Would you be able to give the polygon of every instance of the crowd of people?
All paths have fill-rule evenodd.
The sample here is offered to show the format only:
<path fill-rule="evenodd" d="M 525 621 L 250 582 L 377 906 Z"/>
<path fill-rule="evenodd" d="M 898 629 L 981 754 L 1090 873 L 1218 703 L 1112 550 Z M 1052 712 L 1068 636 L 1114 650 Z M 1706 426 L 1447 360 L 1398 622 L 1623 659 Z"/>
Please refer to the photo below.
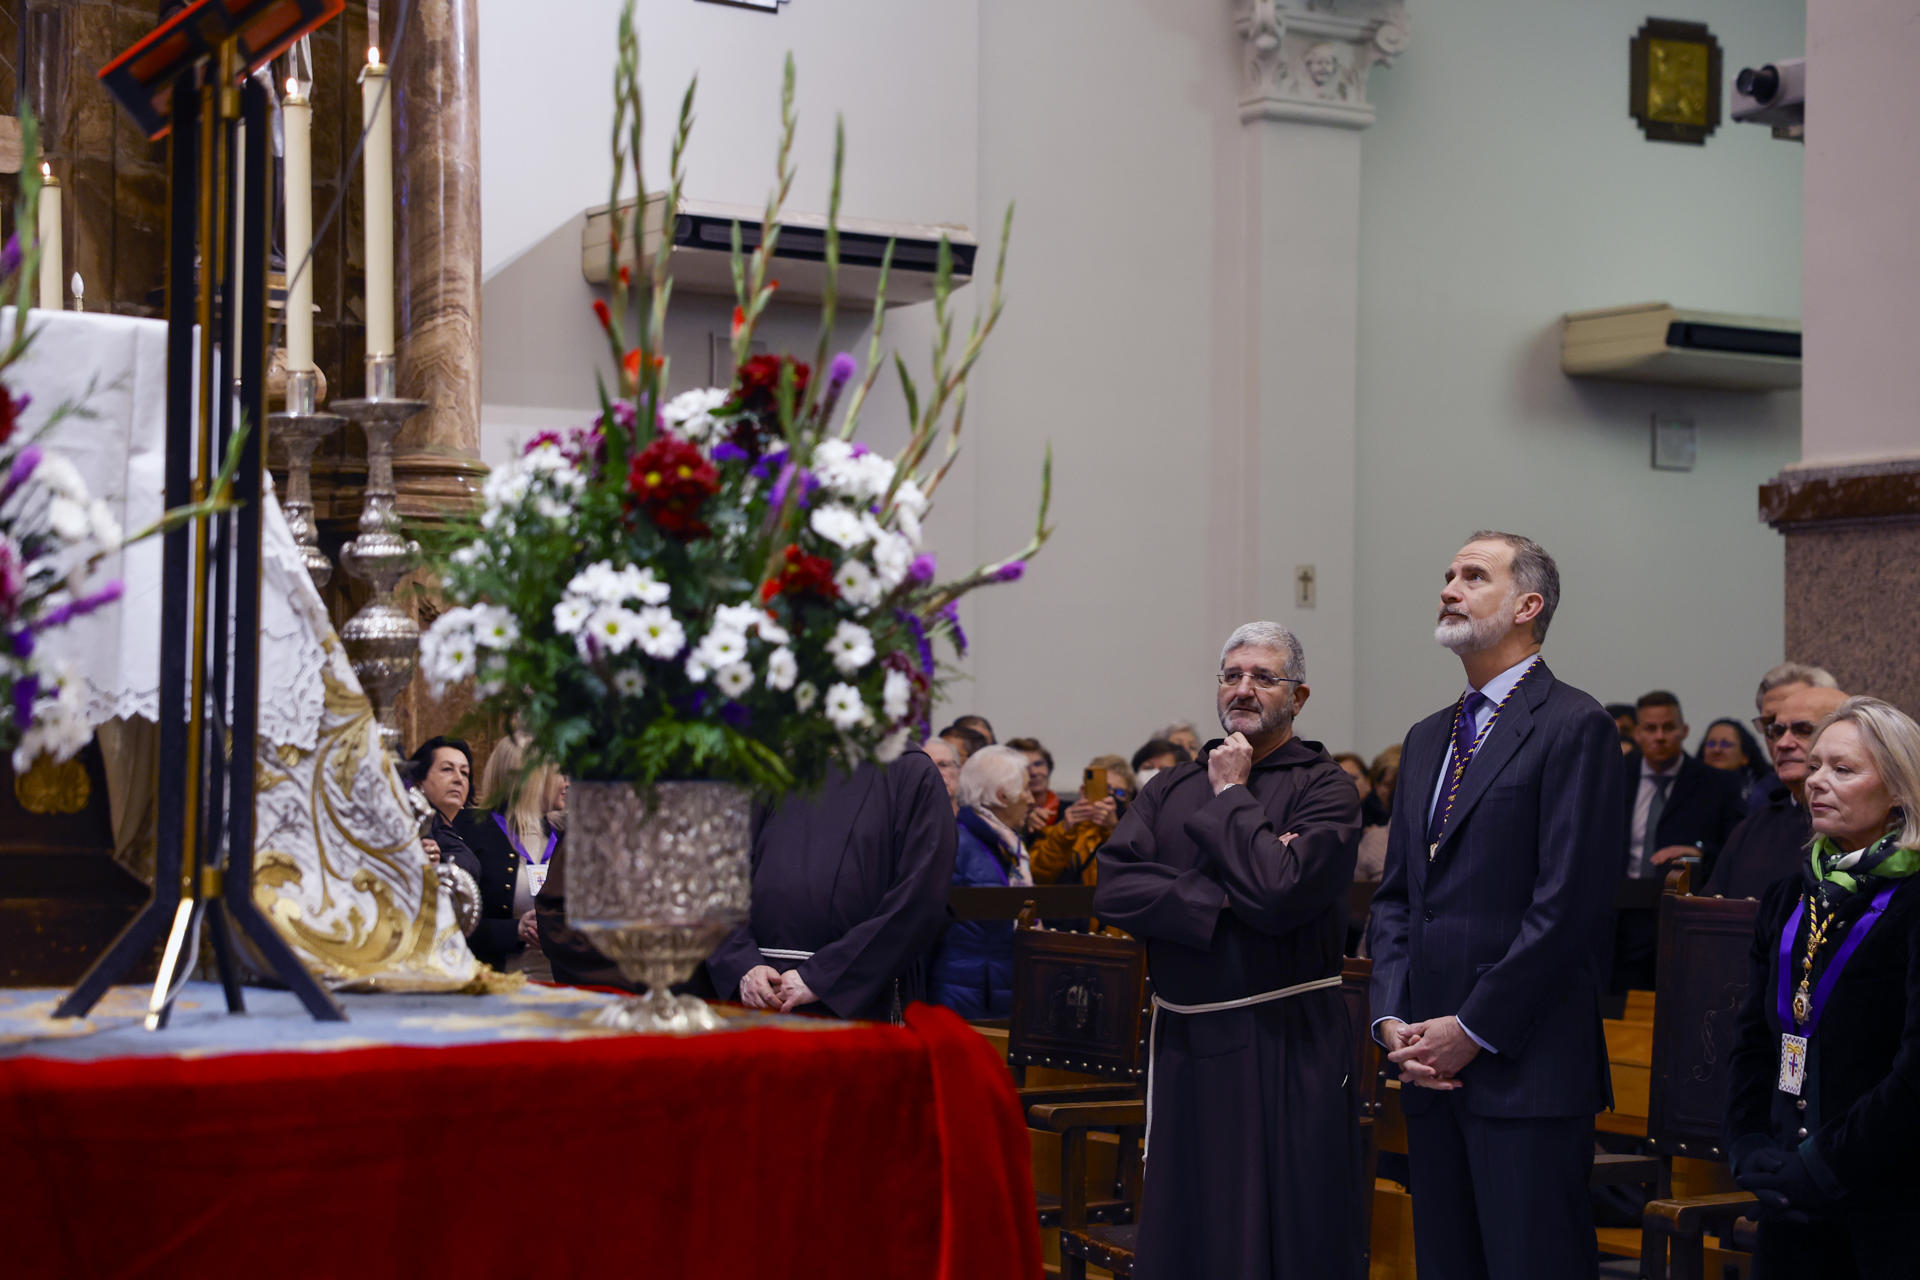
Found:
<path fill-rule="evenodd" d="M 1554 560 L 1529 538 L 1481 531 L 1445 567 L 1434 638 L 1460 658 L 1466 686 L 1371 762 L 1293 734 L 1312 693 L 1299 640 L 1271 621 L 1240 626 L 1223 645 L 1215 690 L 1222 735 L 1204 745 L 1187 723 L 1157 729 L 1132 753 L 1088 760 L 1077 792 L 1055 792 L 1053 755 L 1034 737 L 1001 742 L 985 717 L 966 714 L 893 763 L 837 771 L 822 792 L 763 806 L 754 816 L 752 915 L 711 955 L 691 990 L 777 1012 L 898 1020 L 908 1002 L 932 999 L 976 1020 L 1008 1017 L 1013 999 L 1012 922 L 951 917 L 953 886 L 1090 885 L 1095 919 L 1144 942 L 1154 997 L 1149 1143 L 1135 1275 L 1349 1274 L 1357 1206 L 1350 1033 L 1339 987 L 1343 952 L 1371 955 L 1373 1033 L 1402 1084 L 1416 1251 L 1423 1276 L 1594 1275 L 1597 1259 L 1588 1181 L 1597 1111 L 1612 1103 L 1601 1010 L 1605 990 L 1654 985 L 1653 919 L 1620 886 L 1686 869 L 1691 892 L 1760 898 L 1748 993 L 1738 1013 L 1725 1143 L 1736 1180 L 1759 1198 L 1763 1215 L 1753 1276 L 1902 1276 L 1919 1180 L 1904 1154 L 1920 1133 L 1920 901 L 1907 887 L 1920 867 L 1920 725 L 1886 702 L 1843 692 L 1825 670 L 1781 663 L 1759 680 L 1754 718 L 1711 721 L 1693 755 L 1679 698 L 1661 689 L 1607 707 L 1550 672 L 1541 651 L 1561 593 Z M 618 982 L 611 965 L 564 922 L 564 778 L 525 766 L 522 742 L 497 745 L 471 808 L 472 756 L 463 743 L 436 738 L 414 756 L 436 853 L 470 871 L 483 902 L 472 945 L 481 958 L 575 982 Z"/>

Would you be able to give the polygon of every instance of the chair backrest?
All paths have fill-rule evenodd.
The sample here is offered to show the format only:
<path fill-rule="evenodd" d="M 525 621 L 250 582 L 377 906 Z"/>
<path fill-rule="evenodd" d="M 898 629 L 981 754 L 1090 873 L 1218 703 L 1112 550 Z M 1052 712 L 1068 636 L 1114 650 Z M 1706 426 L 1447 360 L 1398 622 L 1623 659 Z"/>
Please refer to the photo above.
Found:
<path fill-rule="evenodd" d="M 1023 915 L 1013 940 L 1013 995 L 1008 1044 L 1008 1063 L 1014 1067 L 1041 1066 L 1124 1080 L 1144 1080 L 1146 1068 L 1147 996 L 1145 947 L 1132 938 L 1041 929 Z"/>
<path fill-rule="evenodd" d="M 1358 1087 L 1359 1114 L 1364 1118 L 1377 1114 L 1381 1085 L 1381 1055 L 1379 1047 L 1372 1037 L 1369 998 L 1371 959 L 1362 957 L 1347 957 L 1343 959 L 1341 994 L 1347 1008 L 1354 1053 L 1353 1077 Z"/>
<path fill-rule="evenodd" d="M 1661 900 L 1657 991 L 1654 1015 L 1651 1075 L 1647 1132 L 1651 1144 L 1661 1155 L 1719 1159 L 1736 1017 L 1751 984 L 1750 957 L 1758 901 L 1669 894 Z"/>

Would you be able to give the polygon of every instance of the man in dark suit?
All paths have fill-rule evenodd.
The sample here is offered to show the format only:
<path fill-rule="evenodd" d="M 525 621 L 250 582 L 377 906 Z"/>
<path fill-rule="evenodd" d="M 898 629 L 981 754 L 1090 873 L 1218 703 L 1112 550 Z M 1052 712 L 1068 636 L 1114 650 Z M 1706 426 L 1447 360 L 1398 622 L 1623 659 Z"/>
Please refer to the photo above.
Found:
<path fill-rule="evenodd" d="M 1629 879 L 1661 879 L 1684 857 L 1698 856 L 1693 882 L 1704 885 L 1728 836 L 1743 817 L 1744 798 L 1738 785 L 1725 773 L 1684 752 L 1688 729 L 1677 696 L 1662 689 L 1643 694 L 1636 703 L 1635 751 L 1625 756 L 1626 784 L 1623 801 L 1627 824 L 1624 847 L 1626 874 Z M 1657 911 L 1632 906 L 1617 913 L 1610 990 L 1620 994 L 1631 988 L 1651 990 L 1656 986 Z"/>
<path fill-rule="evenodd" d="M 1599 1004 L 1600 962 L 1624 837 L 1621 758 L 1615 722 L 1590 695 L 1556 680 L 1538 654 L 1561 592 L 1556 565 L 1539 544 L 1515 534 L 1477 532 L 1447 568 L 1435 638 L 1463 660 L 1468 688 L 1453 704 L 1415 725 L 1405 739 L 1383 880 L 1374 898 L 1370 934 L 1376 1035 L 1400 1071 L 1408 1134 L 1416 1252 L 1421 1280 L 1491 1280 L 1594 1275 L 1597 1252 L 1588 1193 L 1595 1112 L 1612 1101 Z"/>

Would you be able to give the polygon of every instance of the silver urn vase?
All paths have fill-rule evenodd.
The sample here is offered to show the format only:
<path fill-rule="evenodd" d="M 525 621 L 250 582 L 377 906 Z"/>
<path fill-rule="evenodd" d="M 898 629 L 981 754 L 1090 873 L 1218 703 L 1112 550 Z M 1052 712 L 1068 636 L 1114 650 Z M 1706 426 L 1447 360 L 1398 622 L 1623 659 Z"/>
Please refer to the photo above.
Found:
<path fill-rule="evenodd" d="M 650 799 L 628 783 L 573 781 L 568 794 L 566 908 L 569 921 L 616 963 L 628 981 L 645 984 L 647 994 L 601 1012 L 596 1021 L 626 1029 L 682 1033 L 717 1028 L 720 1019 L 702 1000 L 670 993 L 671 985 L 685 981 L 730 931 L 748 918 L 750 880 L 750 797 L 746 789 L 730 783 L 669 781 L 656 784 Z"/>

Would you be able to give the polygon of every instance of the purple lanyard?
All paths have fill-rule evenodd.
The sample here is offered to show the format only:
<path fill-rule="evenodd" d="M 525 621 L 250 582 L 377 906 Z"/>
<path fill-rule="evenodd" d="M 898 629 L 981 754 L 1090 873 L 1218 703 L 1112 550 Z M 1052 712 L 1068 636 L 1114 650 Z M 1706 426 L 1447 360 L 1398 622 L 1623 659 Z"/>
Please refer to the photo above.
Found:
<path fill-rule="evenodd" d="M 542 856 L 536 860 L 531 857 L 515 834 L 509 827 L 503 816 L 496 812 L 491 815 L 496 824 L 523 861 L 536 865 L 545 865 L 550 859 L 557 845 L 558 831 L 550 832 Z"/>
<path fill-rule="evenodd" d="M 1849 929 L 1840 949 L 1823 973 L 1812 994 L 1809 1019 L 1803 1028 L 1796 1028 L 1792 1017 L 1790 988 L 1798 986 L 1791 980 L 1794 944 L 1806 904 L 1803 896 L 1782 931 L 1779 951 L 1780 963 L 1777 987 L 1777 1014 L 1782 1030 L 1794 1029 L 1811 1038 L 1819 1022 L 1831 992 L 1841 972 L 1871 928 L 1884 911 L 1900 882 L 1896 880 L 1889 883 L 1874 896 L 1868 909 Z"/>

